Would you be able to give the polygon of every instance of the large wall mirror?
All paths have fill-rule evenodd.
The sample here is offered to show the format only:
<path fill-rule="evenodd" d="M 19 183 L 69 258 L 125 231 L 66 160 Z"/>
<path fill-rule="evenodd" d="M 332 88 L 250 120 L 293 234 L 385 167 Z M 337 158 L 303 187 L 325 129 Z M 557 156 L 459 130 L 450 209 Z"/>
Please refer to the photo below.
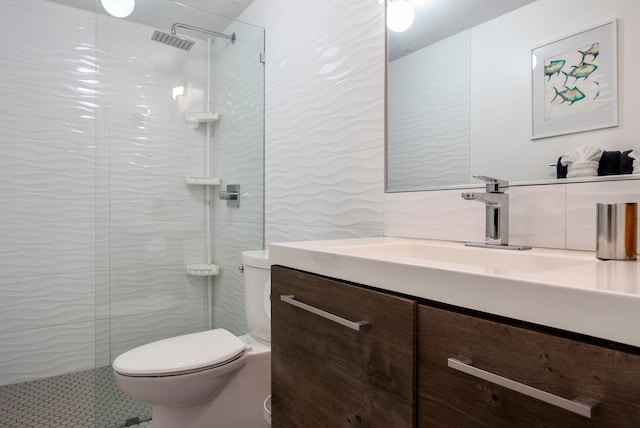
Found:
<path fill-rule="evenodd" d="M 636 46 L 640 36 L 640 0 L 410 0 L 416 13 L 414 24 L 405 32 L 388 32 L 387 99 L 387 192 L 397 192 L 452 188 L 478 183 L 472 175 L 496 176 L 512 182 L 542 183 L 556 180 L 556 170 L 553 166 L 561 155 L 584 145 L 595 146 L 605 150 L 626 150 L 640 146 L 640 81 L 637 77 L 640 61 Z M 602 89 L 618 96 L 615 102 L 617 125 L 589 131 L 563 133 L 537 138 L 532 134 L 532 50 L 566 39 L 611 21 L 618 25 L 613 44 L 617 47 L 617 71 L 613 86 Z M 568 76 L 566 85 L 558 84 L 559 92 L 573 88 L 577 76 Z M 565 105 L 571 102 L 568 92 Z"/>

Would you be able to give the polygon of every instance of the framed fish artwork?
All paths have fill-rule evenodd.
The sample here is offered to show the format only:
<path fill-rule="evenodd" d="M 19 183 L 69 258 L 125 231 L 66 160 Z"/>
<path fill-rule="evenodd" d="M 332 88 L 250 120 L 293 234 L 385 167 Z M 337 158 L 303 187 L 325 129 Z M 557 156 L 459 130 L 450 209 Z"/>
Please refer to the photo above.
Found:
<path fill-rule="evenodd" d="M 532 50 L 532 139 L 536 139 L 618 126 L 617 51 L 617 21 L 614 19 L 600 25 L 544 45 Z"/>

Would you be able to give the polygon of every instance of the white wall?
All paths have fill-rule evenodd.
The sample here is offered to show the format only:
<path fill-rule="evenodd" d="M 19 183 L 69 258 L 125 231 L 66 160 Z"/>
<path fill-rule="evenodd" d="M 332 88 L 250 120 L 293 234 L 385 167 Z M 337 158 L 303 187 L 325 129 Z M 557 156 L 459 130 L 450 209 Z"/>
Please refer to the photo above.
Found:
<path fill-rule="evenodd" d="M 635 0 L 562 0 L 539 0 L 472 29 L 472 108 L 471 113 L 472 173 L 502 177 L 515 181 L 535 180 L 542 177 L 555 178 L 555 170 L 547 166 L 568 150 L 585 144 L 600 147 L 605 150 L 626 150 L 638 145 L 637 135 L 640 131 L 640 123 L 632 118 L 640 109 L 640 88 L 635 77 L 640 64 L 635 42 L 640 39 L 640 3 Z M 531 49 L 596 26 L 612 18 L 618 18 L 619 127 L 535 140 L 531 140 Z"/>
<path fill-rule="evenodd" d="M 384 134 L 384 37 L 383 6 L 376 0 L 325 1 L 257 0 L 238 18 L 265 28 L 267 61 L 265 69 L 266 147 L 266 242 L 382 235 L 383 216 Z"/>

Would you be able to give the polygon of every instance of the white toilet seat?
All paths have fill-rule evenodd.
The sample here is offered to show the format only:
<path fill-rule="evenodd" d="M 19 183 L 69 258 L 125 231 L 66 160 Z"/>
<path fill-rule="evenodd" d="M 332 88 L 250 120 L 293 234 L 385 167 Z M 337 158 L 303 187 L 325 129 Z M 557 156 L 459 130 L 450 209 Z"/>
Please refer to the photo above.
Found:
<path fill-rule="evenodd" d="M 118 373 L 125 376 L 170 376 L 201 371 L 226 364 L 239 358 L 245 351 L 246 343 L 225 329 L 215 329 L 161 340 L 138 347 L 124 353 L 115 359 L 112 365 L 114 370 Z"/>

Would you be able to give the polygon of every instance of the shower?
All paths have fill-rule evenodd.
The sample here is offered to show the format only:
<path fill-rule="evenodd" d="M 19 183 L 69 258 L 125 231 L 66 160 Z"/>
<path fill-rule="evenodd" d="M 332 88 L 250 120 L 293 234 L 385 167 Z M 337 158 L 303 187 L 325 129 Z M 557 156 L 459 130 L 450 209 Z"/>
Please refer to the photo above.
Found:
<path fill-rule="evenodd" d="M 154 2 L 153 9 L 124 20 L 104 15 L 92 1 L 50 0 L 0 1 L 0 17 L 26 25 L 3 29 L 7 38 L 11 29 L 20 33 L 11 46 L 0 46 L 5 90 L 22 94 L 18 104 L 0 99 L 0 179 L 4 202 L 0 207 L 0 428 L 57 428 L 69 425 L 87 428 L 149 427 L 151 407 L 128 399 L 116 386 L 111 364 L 115 356 L 146 343 L 220 327 L 239 335 L 246 331 L 242 274 L 238 269 L 243 251 L 263 248 L 264 226 L 263 178 L 264 92 L 264 28 L 170 1 Z M 221 184 L 242 183 L 242 207 L 233 209 L 217 198 Z M 192 269 L 204 263 L 216 264 L 220 271 Z M 191 46 L 175 44 L 184 53 L 164 47 L 185 39 Z M 156 29 L 165 40 L 149 44 Z M 184 85 L 181 95 L 173 97 L 173 88 Z"/>
<path fill-rule="evenodd" d="M 236 37 L 235 32 L 230 35 L 181 23 L 174 23 L 171 28 L 171 34 L 155 30 L 151 38 L 153 40 L 168 45 L 187 51 L 189 51 L 195 43 L 193 41 L 176 35 L 176 28 L 183 28 L 231 40 L 231 44 L 235 43 Z"/>

